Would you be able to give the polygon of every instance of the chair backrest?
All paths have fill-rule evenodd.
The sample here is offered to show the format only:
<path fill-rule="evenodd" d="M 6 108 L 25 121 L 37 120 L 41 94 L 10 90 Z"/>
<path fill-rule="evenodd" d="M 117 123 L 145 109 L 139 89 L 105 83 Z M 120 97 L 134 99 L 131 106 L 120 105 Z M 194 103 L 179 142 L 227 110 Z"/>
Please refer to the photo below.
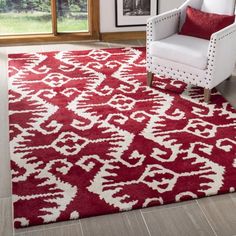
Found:
<path fill-rule="evenodd" d="M 222 14 L 233 15 L 235 12 L 235 5 L 236 1 L 234 0 L 203 0 L 203 1 L 202 5 L 201 10 L 205 12 L 214 13 Z"/>

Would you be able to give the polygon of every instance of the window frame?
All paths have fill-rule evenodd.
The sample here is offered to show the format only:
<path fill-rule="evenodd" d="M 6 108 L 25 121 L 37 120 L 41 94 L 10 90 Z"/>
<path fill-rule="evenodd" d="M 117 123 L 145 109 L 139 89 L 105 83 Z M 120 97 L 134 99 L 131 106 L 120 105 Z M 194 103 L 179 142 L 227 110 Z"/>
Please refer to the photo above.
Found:
<path fill-rule="evenodd" d="M 95 40 L 99 39 L 100 35 L 100 28 L 99 5 L 99 0 L 88 0 L 88 25 L 89 31 L 87 32 L 75 32 L 61 33 L 57 32 L 57 19 L 56 4 L 56 0 L 51 0 L 51 4 L 52 26 L 52 33 L 48 34 L 32 34 L 18 35 L 0 36 L 0 44 L 6 44 L 29 43 L 52 42 L 74 41 L 83 40 Z"/>

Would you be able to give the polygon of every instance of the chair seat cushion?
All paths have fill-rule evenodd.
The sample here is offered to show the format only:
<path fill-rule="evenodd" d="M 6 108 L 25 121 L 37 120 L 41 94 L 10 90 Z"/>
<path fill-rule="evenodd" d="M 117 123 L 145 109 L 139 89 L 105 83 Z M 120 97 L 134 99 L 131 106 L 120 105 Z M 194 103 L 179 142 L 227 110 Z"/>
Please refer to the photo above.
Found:
<path fill-rule="evenodd" d="M 207 65 L 207 55 L 208 51 L 209 41 L 204 39 L 188 36 L 175 34 L 167 38 L 157 41 L 152 42 L 150 46 L 150 52 L 151 56 L 159 57 L 168 60 L 184 64 L 201 69 L 206 69 Z"/>

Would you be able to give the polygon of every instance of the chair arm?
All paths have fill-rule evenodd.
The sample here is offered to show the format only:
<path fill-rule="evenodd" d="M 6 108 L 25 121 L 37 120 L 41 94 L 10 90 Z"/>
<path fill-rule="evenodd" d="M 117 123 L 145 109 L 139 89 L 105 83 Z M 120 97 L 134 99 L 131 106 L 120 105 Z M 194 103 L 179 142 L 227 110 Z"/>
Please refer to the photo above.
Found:
<path fill-rule="evenodd" d="M 214 78 L 214 81 L 211 81 L 212 86 L 210 87 L 214 87 L 220 83 L 225 79 L 231 75 L 234 68 L 235 63 L 236 59 L 236 23 L 234 23 L 212 34 L 208 50 L 208 78 Z"/>
<path fill-rule="evenodd" d="M 211 39 L 211 41 L 216 40 L 221 40 L 225 37 L 233 37 L 229 35 L 236 33 L 234 32 L 236 32 L 236 22 L 232 24 L 212 34 Z"/>
<path fill-rule="evenodd" d="M 150 18 L 149 18 L 147 22 L 147 42 L 149 42 L 159 40 L 167 37 L 178 32 L 178 28 L 180 15 L 180 11 L 179 9 L 175 9 L 158 15 Z"/>

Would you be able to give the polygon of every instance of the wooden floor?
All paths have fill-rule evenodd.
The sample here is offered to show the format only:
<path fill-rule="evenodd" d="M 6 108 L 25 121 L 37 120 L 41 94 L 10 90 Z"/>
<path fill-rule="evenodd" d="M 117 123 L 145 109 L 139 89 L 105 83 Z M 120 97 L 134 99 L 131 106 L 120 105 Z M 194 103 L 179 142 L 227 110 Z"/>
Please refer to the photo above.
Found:
<path fill-rule="evenodd" d="M 15 235 L 22 236 L 151 236 L 193 236 L 197 235 L 206 236 L 210 235 L 219 236 L 231 236 L 236 235 L 236 193 L 222 195 L 185 202 L 149 208 L 116 214 L 89 218 L 80 220 L 45 225 L 15 230 Z M 145 41 L 136 41 L 128 42 L 104 43 L 94 42 L 67 44 L 2 47 L 0 49 L 1 76 L 0 83 L 0 151 L 1 155 L 0 172 L 0 236 L 8 236 L 13 235 L 12 223 L 11 190 L 10 177 L 8 137 L 9 133 L 8 126 L 7 78 L 7 54 L 12 53 L 35 52 L 62 50 L 78 50 L 96 48 L 135 46 L 143 46 Z M 231 80 L 224 82 L 217 88 L 236 109 L 236 70 Z"/>

